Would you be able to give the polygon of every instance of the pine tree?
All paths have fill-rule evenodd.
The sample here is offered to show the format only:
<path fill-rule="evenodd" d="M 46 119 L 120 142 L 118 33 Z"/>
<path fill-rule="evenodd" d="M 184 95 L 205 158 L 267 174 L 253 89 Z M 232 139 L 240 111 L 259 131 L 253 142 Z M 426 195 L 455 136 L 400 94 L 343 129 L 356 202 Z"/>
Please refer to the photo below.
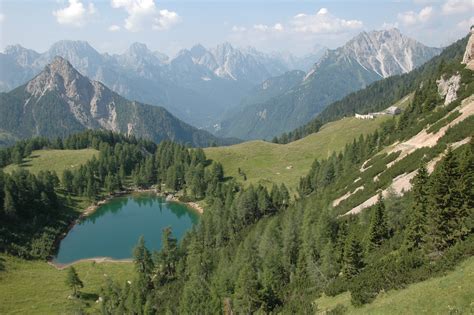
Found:
<path fill-rule="evenodd" d="M 460 210 L 462 211 L 464 202 L 462 196 L 460 181 L 461 175 L 459 169 L 459 161 L 449 148 L 436 173 L 432 176 L 429 212 L 430 223 L 429 224 L 429 230 L 425 240 L 428 242 L 428 249 L 437 252 L 442 251 L 453 244 L 460 239 L 464 225 L 460 216 Z"/>
<path fill-rule="evenodd" d="M 257 277 L 258 272 L 255 260 L 251 258 L 245 262 L 241 268 L 236 282 L 235 297 L 235 303 L 238 313 L 249 314 L 254 313 L 260 306 L 260 298 L 259 293 L 261 289 L 261 285 Z"/>
<path fill-rule="evenodd" d="M 384 240 L 388 238 L 389 235 L 385 217 L 385 205 L 381 194 L 379 194 L 378 200 L 372 213 L 369 229 L 368 236 L 368 250 L 371 250 L 381 245 Z"/>
<path fill-rule="evenodd" d="M 166 227 L 168 228 L 163 229 L 162 236 L 162 248 L 159 254 L 160 271 L 163 281 L 171 280 L 174 276 L 176 271 L 176 266 L 178 259 L 177 239 L 172 236 L 172 231 L 170 227 Z"/>
<path fill-rule="evenodd" d="M 16 214 L 16 207 L 14 199 L 11 192 L 9 190 L 5 189 L 4 201 L 3 208 L 5 214 L 9 217 L 14 217 Z"/>
<path fill-rule="evenodd" d="M 73 290 L 73 295 L 75 298 L 78 294 L 78 289 L 83 288 L 83 283 L 80 279 L 74 267 L 70 266 L 68 269 L 67 277 L 65 282 L 67 286 Z"/>
<path fill-rule="evenodd" d="M 405 244 L 409 250 L 420 248 L 427 231 L 427 220 L 428 198 L 429 193 L 428 180 L 429 179 L 426 167 L 423 164 L 419 169 L 413 181 L 413 203 L 407 227 Z"/>
<path fill-rule="evenodd" d="M 364 266 L 363 257 L 363 249 L 359 241 L 353 236 L 349 236 L 346 241 L 346 244 L 344 250 L 343 262 L 342 273 L 346 279 L 350 279 L 359 273 Z"/>
<path fill-rule="evenodd" d="M 146 298 L 148 291 L 151 287 L 151 280 L 152 272 L 154 267 L 151 255 L 149 251 L 145 246 L 144 236 L 141 236 L 138 242 L 133 251 L 133 255 L 134 259 L 135 267 L 138 274 L 137 287 L 140 293 L 139 297 L 142 301 Z"/>
<path fill-rule="evenodd" d="M 63 186 L 66 191 L 71 192 L 73 191 L 73 180 L 74 176 L 71 171 L 66 169 L 67 170 L 64 170 L 62 175 L 62 179 L 61 181 Z"/>

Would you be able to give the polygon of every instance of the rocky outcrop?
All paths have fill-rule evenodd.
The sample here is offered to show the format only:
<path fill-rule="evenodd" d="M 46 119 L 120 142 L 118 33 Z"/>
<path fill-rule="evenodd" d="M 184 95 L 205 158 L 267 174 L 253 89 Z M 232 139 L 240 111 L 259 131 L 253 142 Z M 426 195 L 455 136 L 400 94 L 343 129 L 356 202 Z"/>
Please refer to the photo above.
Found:
<path fill-rule="evenodd" d="M 464 54 L 462 64 L 466 64 L 466 68 L 467 68 L 474 71 L 474 27 L 472 27 L 471 30 L 471 34 Z"/>
<path fill-rule="evenodd" d="M 457 92 L 460 86 L 460 82 L 461 78 L 460 74 L 456 74 L 447 79 L 443 78 L 443 77 L 439 80 L 437 80 L 438 87 L 438 91 L 439 95 L 445 99 L 444 104 L 444 105 L 448 105 L 449 104 L 457 99 Z"/>

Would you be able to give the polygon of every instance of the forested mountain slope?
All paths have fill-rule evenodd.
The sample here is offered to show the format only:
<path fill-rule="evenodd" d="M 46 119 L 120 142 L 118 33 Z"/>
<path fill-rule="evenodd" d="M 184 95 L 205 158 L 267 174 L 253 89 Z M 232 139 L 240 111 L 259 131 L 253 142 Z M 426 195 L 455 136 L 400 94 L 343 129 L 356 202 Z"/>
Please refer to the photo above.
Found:
<path fill-rule="evenodd" d="M 49 171 L 35 176 L 25 172 L 0 175 L 1 219 L 13 223 L 29 219 L 32 225 L 10 224 L 0 225 L 4 245 L 14 254 L 44 258 L 52 247 L 52 236 L 60 234 L 59 221 L 64 213 L 51 206 L 53 202 L 67 206 L 67 199 L 60 196 L 84 196 L 93 200 L 105 194 L 114 192 L 131 179 L 131 185 L 142 188 L 154 187 L 180 191 L 185 199 L 204 202 L 206 207 L 198 225 L 178 243 L 169 231 L 164 231 L 162 250 L 150 254 L 141 238 L 134 250 L 135 275 L 131 281 L 104 279 L 97 304 L 82 300 L 75 304 L 77 312 L 100 307 L 104 314 L 126 313 L 149 314 L 184 313 L 212 314 L 223 313 L 284 313 L 299 314 L 316 313 L 315 301 L 324 293 L 328 296 L 350 295 L 351 304 L 356 307 L 373 302 L 380 294 L 444 274 L 474 254 L 474 138 L 474 73 L 461 63 L 465 47 L 458 46 L 460 53 L 444 59 L 443 64 L 424 76 L 415 88 L 402 96 L 413 94 L 401 115 L 391 117 L 376 130 L 344 146 L 342 151 L 314 161 L 309 172 L 301 178 L 296 196 L 291 197 L 286 185 L 250 185 L 246 187 L 227 177 L 222 165 L 208 160 L 202 149 L 191 149 L 165 141 L 158 145 L 109 132 L 90 131 L 55 142 L 39 139 L 27 140 L 0 152 L 3 166 L 22 159 L 28 151 L 41 146 L 75 149 L 90 147 L 100 149 L 99 158 L 90 160 L 79 169 L 64 173 L 60 180 Z M 443 313 L 451 307 L 462 309 L 469 307 L 464 300 L 457 305 L 430 304 L 427 313 Z M 389 189 L 397 180 L 414 171 L 408 190 Z M 374 196 L 377 202 L 361 211 L 347 212 Z M 34 201 L 34 208 L 23 207 L 28 198 Z M 344 308 L 336 306 L 331 311 L 344 313 Z"/>
<path fill-rule="evenodd" d="M 320 124 L 339 119 L 343 117 L 352 116 L 356 113 L 363 114 L 371 112 L 377 112 L 382 110 L 402 99 L 416 89 L 427 76 L 432 76 L 441 67 L 445 64 L 446 60 L 463 58 L 465 48 L 470 37 L 466 37 L 445 48 L 441 53 L 418 68 L 408 73 L 400 75 L 396 75 L 373 83 L 366 88 L 348 95 L 342 99 L 331 104 L 326 108 L 313 120 L 304 126 L 297 128 L 275 141 L 280 142 L 285 138 L 290 139 L 282 142 L 294 140 L 309 134 L 304 130 L 309 128 L 309 133 L 314 132 L 310 127 L 315 124 Z"/>
<path fill-rule="evenodd" d="M 104 306 L 110 313 L 152 310 L 157 312 L 206 313 L 234 312 L 239 313 L 268 312 L 297 313 L 312 313 L 316 311 L 315 299 L 323 293 L 332 296 L 349 291 L 352 304 L 357 307 L 371 302 L 381 293 L 440 275 L 474 253 L 473 200 L 474 152 L 473 107 L 474 81 L 473 72 L 461 64 L 462 57 L 445 58 L 445 64 L 423 78 L 423 83 L 415 89 L 413 99 L 401 115 L 386 122 L 378 130 L 347 145 L 340 154 L 333 153 L 328 159 L 315 160 L 309 173 L 301 179 L 295 202 L 289 200 L 287 190 L 274 185 L 270 192 L 260 185 L 243 188 L 232 182 L 224 183 L 214 194 L 206 195 L 207 208 L 198 226 L 179 247 L 166 247 L 153 259 L 143 259 L 150 256 L 142 242 L 138 244 L 136 260 L 137 266 L 149 266 L 136 273 L 138 285 L 121 285 L 120 294 L 116 294 L 119 284 L 108 284 L 105 290 Z M 403 174 L 415 173 L 410 191 L 394 190 L 382 194 Z M 454 77 L 460 77 L 454 100 L 438 89 L 438 82 L 449 81 Z M 350 216 L 346 211 L 374 195 L 378 196 L 374 205 Z M 408 144 L 422 136 L 428 142 L 404 151 L 397 144 Z M 335 204 L 334 200 L 357 189 L 355 193 Z M 443 312 L 434 304 L 427 311 L 431 313 Z M 169 300 L 178 295 L 179 305 Z"/>
<path fill-rule="evenodd" d="M 205 131 L 193 127 L 177 119 L 163 108 L 129 101 L 108 89 L 105 85 L 97 81 L 92 81 L 75 70 L 69 62 L 60 57 L 56 57 L 40 74 L 26 84 L 10 92 L 0 94 L 0 121 L 1 131 L 12 135 L 17 138 L 26 138 L 34 136 L 60 137 L 87 129 L 104 129 L 150 139 L 157 142 L 164 140 L 171 140 L 196 146 L 207 146 L 213 143 L 227 143 Z"/>

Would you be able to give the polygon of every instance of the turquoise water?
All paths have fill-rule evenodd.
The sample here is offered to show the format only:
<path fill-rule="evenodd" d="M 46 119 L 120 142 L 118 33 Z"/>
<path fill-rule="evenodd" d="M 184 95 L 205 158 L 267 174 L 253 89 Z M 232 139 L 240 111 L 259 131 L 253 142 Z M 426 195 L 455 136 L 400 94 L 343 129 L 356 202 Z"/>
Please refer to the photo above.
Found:
<path fill-rule="evenodd" d="M 131 258 L 133 249 L 141 235 L 145 237 L 146 246 L 151 250 L 159 250 L 161 246 L 161 236 L 163 228 L 170 226 L 173 232 L 173 236 L 179 240 L 198 220 L 199 215 L 182 204 L 166 202 L 164 198 L 151 194 L 137 194 L 115 198 L 100 207 L 91 215 L 83 219 L 71 229 L 65 238 L 60 242 L 59 249 L 54 261 L 63 264 L 82 259 L 98 257 L 108 257 L 116 259 L 124 259 Z"/>

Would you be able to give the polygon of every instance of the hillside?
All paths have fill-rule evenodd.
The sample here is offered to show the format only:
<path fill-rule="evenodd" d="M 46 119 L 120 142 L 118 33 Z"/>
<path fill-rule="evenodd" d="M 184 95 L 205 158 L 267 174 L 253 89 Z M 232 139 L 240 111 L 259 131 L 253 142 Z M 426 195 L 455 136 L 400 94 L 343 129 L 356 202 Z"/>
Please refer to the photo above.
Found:
<path fill-rule="evenodd" d="M 9 173 L 19 169 L 25 169 L 34 174 L 37 174 L 41 171 L 54 171 L 58 176 L 62 175 L 63 171 L 67 169 L 72 170 L 76 169 L 94 156 L 98 157 L 98 151 L 94 149 L 68 150 L 50 150 L 34 150 L 29 157 L 26 157 L 21 165 L 15 164 L 11 164 L 3 169 L 4 172 Z"/>
<path fill-rule="evenodd" d="M 375 82 L 364 89 L 350 94 L 342 99 L 331 104 L 315 118 L 324 122 L 336 120 L 346 116 L 354 115 L 356 113 L 367 113 L 381 110 L 386 107 L 386 104 L 395 102 L 416 89 L 426 77 L 431 76 L 448 60 L 457 59 L 462 59 L 470 36 L 466 36 L 446 48 L 437 56 L 433 58 L 418 68 L 406 74 L 394 76 L 386 79 Z"/>
<path fill-rule="evenodd" d="M 340 152 L 344 146 L 360 136 L 368 134 L 376 130 L 382 122 L 390 118 L 386 116 L 374 120 L 366 121 L 353 118 L 346 118 L 323 126 L 320 131 L 297 141 L 282 145 L 259 140 L 246 142 L 226 147 L 210 147 L 205 149 L 206 156 L 210 159 L 222 163 L 227 175 L 234 177 L 239 181 L 243 181 L 243 176 L 238 174 L 239 167 L 246 175 L 247 179 L 244 184 L 255 184 L 260 183 L 267 186 L 273 183 L 285 183 L 291 190 L 295 189 L 301 176 L 307 174 L 314 160 L 328 157 L 334 152 Z"/>
<path fill-rule="evenodd" d="M 396 29 L 380 31 L 363 32 L 338 49 L 328 51 L 299 84 L 267 101 L 246 106 L 237 114 L 227 118 L 222 123 L 222 128 L 217 134 L 223 136 L 231 135 L 243 139 L 270 139 L 284 132 L 288 132 L 308 122 L 330 104 L 353 92 L 364 88 L 375 81 L 411 71 L 440 53 L 441 49 L 428 47 L 405 36 Z M 260 113 L 266 113 L 263 117 Z M 393 99 L 390 103 L 397 101 Z"/>
<path fill-rule="evenodd" d="M 398 104 L 404 109 L 400 115 L 364 120 L 345 118 L 323 126 L 318 132 L 297 141 L 282 145 L 272 143 L 250 142 L 230 147 L 235 155 L 243 152 L 240 159 L 253 165 L 256 174 L 262 166 L 275 164 L 291 172 L 299 160 L 314 160 L 290 193 L 285 184 L 298 179 L 287 175 L 280 185 L 244 185 L 228 178 L 233 161 L 218 163 L 212 160 L 213 150 L 226 158 L 225 148 L 208 148 L 207 152 L 166 141 L 158 144 L 111 132 L 91 130 L 61 140 L 33 139 L 18 142 L 14 147 L 0 151 L 3 165 L 19 160 L 31 150 L 46 147 L 72 149 L 99 148 L 99 158 L 89 161 L 60 180 L 48 172 L 35 176 L 25 171 L 0 175 L 3 185 L 0 195 L 0 215 L 9 223 L 0 226 L 4 248 L 17 256 L 46 258 L 52 253 L 55 239 L 76 216 L 66 216 L 70 201 L 57 193 L 96 200 L 121 188 L 125 178 L 131 178 L 131 184 L 139 188 L 167 187 L 188 202 L 203 202 L 206 206 L 198 223 L 180 243 L 168 233 L 164 233 L 165 244 L 158 254 L 152 255 L 141 240 L 134 251 L 135 270 L 131 282 L 126 278 L 104 279 L 99 304 L 110 313 L 145 313 L 156 310 L 172 313 L 221 313 L 223 309 L 233 313 L 266 313 L 315 314 L 317 306 L 331 308 L 343 303 L 334 312 L 350 311 L 352 307 L 385 310 L 401 296 L 429 292 L 431 296 L 440 296 L 439 303 L 430 303 L 434 311 L 444 310 L 447 302 L 460 309 L 466 307 L 467 296 L 472 296 L 472 286 L 466 286 L 466 296 L 458 286 L 453 295 L 441 293 L 438 284 L 442 282 L 448 287 L 459 280 L 460 271 L 452 273 L 453 279 L 441 278 L 474 255 L 473 215 L 474 139 L 474 75 L 462 62 L 462 54 L 458 51 L 420 79 L 420 84 L 386 105 Z M 87 294 L 77 298 L 78 305 L 70 307 L 76 312 L 97 308 L 97 278 L 79 264 L 81 277 L 90 282 Z M 10 277 L 1 293 L 9 298 L 11 292 L 31 292 L 24 285 L 25 264 L 0 276 Z M 263 159 L 252 158 L 251 153 L 261 147 L 273 154 Z M 57 299 L 67 299 L 58 284 L 58 291 L 46 291 L 44 299 L 48 301 L 57 293 Z M 51 279 L 41 279 L 48 286 L 57 281 L 51 273 Z M 8 257 L 2 256 L 7 267 L 16 263 Z M 455 44 L 450 49 L 463 51 L 467 48 Z M 42 307 L 57 307 L 33 300 Z M 396 304 L 390 310 L 399 311 Z M 328 154 L 335 149 L 339 154 Z M 328 133 L 339 135 L 331 138 Z"/>
<path fill-rule="evenodd" d="M 62 314 L 74 312 L 79 309 L 83 309 L 93 313 L 100 313 L 100 307 L 96 301 L 100 294 L 103 283 L 107 278 L 122 282 L 132 279 L 133 275 L 133 265 L 129 263 L 117 263 L 111 262 L 95 263 L 88 261 L 76 263 L 74 266 L 86 284 L 83 290 L 85 296 L 83 300 L 75 300 L 67 299 L 70 292 L 64 281 L 67 270 L 60 270 L 44 261 L 28 261 L 11 256 L 0 254 L 0 295 L 2 299 L 0 306 L 0 314 Z"/>
<path fill-rule="evenodd" d="M 348 314 L 380 314 L 393 315 L 397 314 L 401 315 L 430 314 L 447 314 L 451 313 L 464 314 L 472 313 L 473 309 L 472 300 L 472 294 L 474 291 L 474 258 L 471 257 L 457 266 L 455 270 L 448 272 L 443 276 L 434 278 L 411 285 L 404 289 L 390 291 L 382 293 L 371 303 L 358 308 L 351 305 L 350 300 L 350 294 L 346 293 L 332 297 L 323 296 L 315 301 L 317 307 L 317 314 L 324 314 L 332 310 L 337 309 Z"/>
<path fill-rule="evenodd" d="M 0 131 L 7 132 L 18 138 L 26 138 L 34 136 L 61 137 L 87 129 L 104 129 L 150 139 L 156 142 L 164 140 L 171 140 L 196 146 L 207 146 L 212 143 L 224 144 L 229 142 L 213 136 L 207 132 L 193 127 L 177 119 L 162 107 L 147 105 L 127 100 L 114 92 L 98 81 L 92 81 L 82 75 L 67 61 L 60 57 L 56 57 L 51 64 L 46 66 L 42 72 L 26 84 L 10 92 L 0 94 Z"/>

